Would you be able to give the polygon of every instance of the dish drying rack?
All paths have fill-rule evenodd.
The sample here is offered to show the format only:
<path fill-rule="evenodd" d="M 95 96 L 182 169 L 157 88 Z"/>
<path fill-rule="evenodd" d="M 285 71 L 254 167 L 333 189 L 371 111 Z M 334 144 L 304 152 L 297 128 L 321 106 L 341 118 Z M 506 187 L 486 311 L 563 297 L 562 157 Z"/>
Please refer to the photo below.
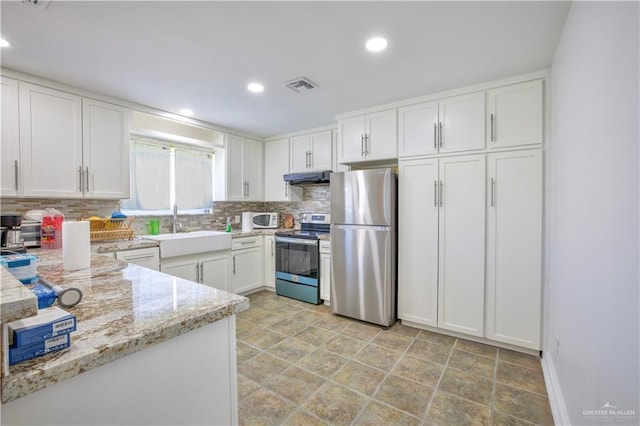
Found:
<path fill-rule="evenodd" d="M 129 240 L 133 239 L 134 230 L 131 226 L 134 218 L 78 218 L 79 221 L 90 221 L 90 241 Z"/>

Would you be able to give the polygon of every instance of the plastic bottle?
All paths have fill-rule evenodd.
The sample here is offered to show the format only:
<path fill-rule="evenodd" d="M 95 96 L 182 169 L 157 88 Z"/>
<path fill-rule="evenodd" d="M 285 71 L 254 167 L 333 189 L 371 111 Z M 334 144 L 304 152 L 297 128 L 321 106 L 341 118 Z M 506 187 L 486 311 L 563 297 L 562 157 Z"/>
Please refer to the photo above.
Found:
<path fill-rule="evenodd" d="M 231 219 L 231 217 L 227 217 L 226 224 L 226 232 L 232 232 Z"/>

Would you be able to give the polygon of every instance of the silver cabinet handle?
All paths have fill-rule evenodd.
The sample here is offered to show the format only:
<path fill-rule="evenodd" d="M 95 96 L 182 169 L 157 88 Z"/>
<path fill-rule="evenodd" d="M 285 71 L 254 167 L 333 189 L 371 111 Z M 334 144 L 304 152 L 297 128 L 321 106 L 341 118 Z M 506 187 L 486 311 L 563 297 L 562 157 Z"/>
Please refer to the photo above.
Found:
<path fill-rule="evenodd" d="M 368 156 L 370 152 L 369 149 L 370 145 L 369 140 L 370 142 L 370 138 L 368 134 L 365 134 L 365 155 Z"/>
<path fill-rule="evenodd" d="M 288 197 L 288 183 L 286 182 L 284 183 L 285 189 L 285 198 Z"/>
<path fill-rule="evenodd" d="M 79 192 L 83 192 L 83 176 L 82 167 L 80 166 L 78 167 L 79 179 L 79 185 L 78 190 Z"/>
<path fill-rule="evenodd" d="M 250 183 L 248 180 L 246 184 L 247 188 L 247 193 L 246 193 L 247 195 L 245 196 L 249 197 L 250 195 Z"/>
<path fill-rule="evenodd" d="M 309 151 L 309 168 L 313 168 L 313 151 Z"/>
<path fill-rule="evenodd" d="M 89 189 L 89 169 L 90 168 L 86 167 L 86 174 L 85 187 L 87 194 L 90 190 Z"/>
<path fill-rule="evenodd" d="M 442 122 L 439 122 L 439 146 L 442 147 L 443 145 L 443 127 Z"/>
<path fill-rule="evenodd" d="M 438 208 L 437 207 L 438 205 L 437 196 L 438 193 L 437 188 L 437 182 L 438 181 L 434 180 L 434 207 Z"/>
<path fill-rule="evenodd" d="M 233 273 L 235 276 L 236 272 L 236 264 L 235 255 L 232 256 L 233 269 Z"/>
<path fill-rule="evenodd" d="M 15 180 L 15 190 L 18 191 L 19 187 L 19 169 L 18 160 L 15 160 L 14 164 Z"/>
<path fill-rule="evenodd" d="M 200 263 L 200 267 L 199 269 L 200 273 L 199 277 L 200 283 L 203 283 L 204 279 L 203 264 L 204 263 Z"/>
<path fill-rule="evenodd" d="M 361 134 L 361 156 L 364 156 L 365 155 L 364 150 L 364 134 Z"/>
<path fill-rule="evenodd" d="M 434 122 L 434 133 L 433 137 L 434 141 L 433 146 L 434 144 L 434 149 L 437 149 L 437 143 L 438 139 L 437 134 L 437 123 Z"/>
<path fill-rule="evenodd" d="M 271 257 L 274 257 L 274 252 L 275 240 L 272 240 L 271 243 Z"/>
<path fill-rule="evenodd" d="M 493 178 L 491 178 L 491 207 L 494 207 L 494 193 L 495 179 Z"/>
<path fill-rule="evenodd" d="M 495 114 L 491 113 L 490 118 L 491 137 L 491 142 L 493 142 L 495 141 L 494 134 L 494 115 Z"/>
<path fill-rule="evenodd" d="M 440 183 L 440 187 L 439 196 L 440 207 L 444 206 L 443 205 L 443 182 L 441 179 Z"/>
<path fill-rule="evenodd" d="M 199 265 L 198 263 L 197 263 L 195 264 L 196 272 L 196 282 L 200 283 Z"/>

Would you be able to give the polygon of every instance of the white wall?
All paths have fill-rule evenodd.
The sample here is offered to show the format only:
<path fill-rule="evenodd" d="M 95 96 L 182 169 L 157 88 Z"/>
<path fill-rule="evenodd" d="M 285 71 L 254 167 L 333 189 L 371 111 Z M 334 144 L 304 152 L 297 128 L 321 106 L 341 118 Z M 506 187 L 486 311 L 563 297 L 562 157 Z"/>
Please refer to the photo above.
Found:
<path fill-rule="evenodd" d="M 625 424 L 640 423 L 639 326 L 639 116 L 639 2 L 573 2 L 552 66 L 551 87 L 552 117 L 552 139 L 549 145 L 549 157 L 551 195 L 547 208 L 547 269 L 549 281 L 546 288 L 545 363 L 561 393 L 568 418 L 555 418 L 575 424 L 602 424 L 606 419 L 585 415 L 584 411 L 600 409 L 607 402 L 619 409 L 635 410 L 635 417 L 623 419 Z M 556 335 L 561 343 L 556 351 Z"/>

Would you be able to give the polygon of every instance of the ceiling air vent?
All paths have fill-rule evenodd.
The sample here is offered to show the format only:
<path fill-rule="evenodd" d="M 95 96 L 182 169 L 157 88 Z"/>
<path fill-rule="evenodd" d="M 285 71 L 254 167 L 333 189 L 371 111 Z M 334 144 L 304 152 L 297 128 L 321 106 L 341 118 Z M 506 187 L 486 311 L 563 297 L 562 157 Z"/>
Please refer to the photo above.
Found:
<path fill-rule="evenodd" d="M 294 91 L 299 93 L 308 91 L 317 87 L 317 85 L 304 77 L 300 77 L 285 83 L 284 82 L 285 86 Z"/>

